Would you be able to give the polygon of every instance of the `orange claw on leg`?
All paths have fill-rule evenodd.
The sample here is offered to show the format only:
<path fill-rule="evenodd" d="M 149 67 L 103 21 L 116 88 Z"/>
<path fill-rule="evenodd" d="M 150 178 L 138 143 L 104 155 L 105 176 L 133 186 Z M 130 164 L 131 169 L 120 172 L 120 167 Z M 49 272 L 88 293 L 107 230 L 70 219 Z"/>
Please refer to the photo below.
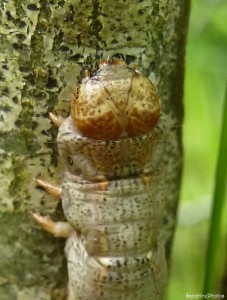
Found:
<path fill-rule="evenodd" d="M 46 231 L 50 233 L 56 237 L 59 237 L 68 238 L 74 231 L 73 227 L 67 222 L 54 222 L 50 219 L 43 217 L 37 213 L 32 213 L 32 215 L 36 222 Z"/>
<path fill-rule="evenodd" d="M 55 186 L 46 181 L 43 180 L 39 178 L 36 178 L 35 180 L 37 185 L 41 187 L 49 194 L 59 199 L 61 198 L 61 188 L 57 186 Z"/>
<path fill-rule="evenodd" d="M 54 114 L 51 112 L 49 113 L 49 117 L 53 123 L 54 123 L 56 127 L 60 127 L 64 120 L 64 118 L 60 116 L 58 116 Z"/>

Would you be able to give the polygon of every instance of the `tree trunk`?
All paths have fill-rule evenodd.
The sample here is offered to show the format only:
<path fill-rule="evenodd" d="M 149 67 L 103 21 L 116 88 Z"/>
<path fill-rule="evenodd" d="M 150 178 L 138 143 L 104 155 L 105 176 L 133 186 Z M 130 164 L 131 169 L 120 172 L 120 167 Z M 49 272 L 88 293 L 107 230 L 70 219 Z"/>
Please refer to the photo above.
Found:
<path fill-rule="evenodd" d="M 131 66 L 137 61 L 141 73 L 155 81 L 165 111 L 170 110 L 176 120 L 176 127 L 171 136 L 176 146 L 168 155 L 166 197 L 168 205 L 165 221 L 167 260 L 168 260 L 176 219 L 176 212 L 179 193 L 182 161 L 181 130 L 183 110 L 182 105 L 184 66 L 184 51 L 189 11 L 189 1 L 176 0 L 108 1 L 96 0 L 78 1 L 62 0 L 50 1 L 2 0 L 0 6 L 0 30 L 1 34 L 0 53 L 1 68 L 0 73 L 1 98 L 0 107 L 0 165 L 1 171 L 0 220 L 1 224 L 0 239 L 0 296 L 1 300 L 52 299 L 65 299 L 65 291 L 67 284 L 67 274 L 64 255 L 64 240 L 53 238 L 39 229 L 31 217 L 30 212 L 36 210 L 58 220 L 63 218 L 62 212 L 52 198 L 36 188 L 33 178 L 40 176 L 45 179 L 56 183 L 60 181 L 61 169 L 58 159 L 56 140 L 57 131 L 48 119 L 48 111 L 53 111 L 64 116 L 68 114 L 72 90 L 80 80 L 85 67 L 94 69 L 95 62 L 100 59 L 114 56 L 121 57 Z"/>

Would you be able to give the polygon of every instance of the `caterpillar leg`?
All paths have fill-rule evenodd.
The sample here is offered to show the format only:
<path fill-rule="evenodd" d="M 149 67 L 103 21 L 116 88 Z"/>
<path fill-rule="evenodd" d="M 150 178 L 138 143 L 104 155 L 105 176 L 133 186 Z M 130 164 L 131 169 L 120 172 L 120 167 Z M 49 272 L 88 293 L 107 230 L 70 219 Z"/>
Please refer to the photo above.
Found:
<path fill-rule="evenodd" d="M 49 113 L 49 117 L 54 124 L 55 126 L 59 128 L 63 122 L 64 120 L 64 118 L 60 116 L 58 116 L 54 114 L 51 112 Z"/>
<path fill-rule="evenodd" d="M 50 233 L 56 237 L 68 238 L 75 230 L 73 228 L 68 222 L 55 222 L 50 219 L 47 218 L 42 216 L 37 213 L 32 213 L 32 215 L 35 221 L 46 231 Z"/>
<path fill-rule="evenodd" d="M 55 186 L 46 181 L 43 180 L 39 178 L 37 178 L 35 179 L 37 186 L 38 186 L 42 187 L 47 193 L 57 198 L 58 199 L 62 198 L 61 197 L 61 188 L 57 186 Z"/>

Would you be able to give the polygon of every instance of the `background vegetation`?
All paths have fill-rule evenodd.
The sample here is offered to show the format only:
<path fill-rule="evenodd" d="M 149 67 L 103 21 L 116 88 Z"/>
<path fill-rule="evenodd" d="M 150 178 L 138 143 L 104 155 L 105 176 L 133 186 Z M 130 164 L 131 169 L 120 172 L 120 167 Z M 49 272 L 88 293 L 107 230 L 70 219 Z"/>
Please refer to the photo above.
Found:
<path fill-rule="evenodd" d="M 227 78 L 227 2 L 223 0 L 192 0 L 191 14 L 186 56 L 185 107 L 184 139 L 185 155 L 185 164 L 179 216 L 179 224 L 176 234 L 173 252 L 172 268 L 168 296 L 168 300 L 185 299 L 186 293 L 193 294 L 202 293 L 204 274 L 206 249 L 209 226 L 209 217 L 213 193 L 215 173 L 222 117 L 222 110 Z M 217 258 L 218 267 L 217 284 L 222 274 L 226 252 L 226 225 L 227 213 L 225 207 L 221 237 L 220 252 Z"/>

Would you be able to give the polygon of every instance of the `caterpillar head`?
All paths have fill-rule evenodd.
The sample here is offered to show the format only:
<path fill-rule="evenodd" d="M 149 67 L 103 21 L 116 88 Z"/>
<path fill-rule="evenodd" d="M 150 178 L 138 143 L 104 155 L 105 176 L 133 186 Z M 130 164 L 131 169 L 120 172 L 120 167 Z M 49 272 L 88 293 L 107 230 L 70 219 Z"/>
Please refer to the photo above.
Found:
<path fill-rule="evenodd" d="M 85 77 L 80 85 L 74 92 L 71 105 L 71 114 L 74 121 L 75 125 L 84 136 L 89 138 L 103 140 L 112 140 L 125 137 L 131 137 L 141 135 L 149 132 L 154 128 L 158 121 L 160 113 L 160 100 L 152 83 L 145 77 L 138 73 L 138 67 L 133 70 L 127 67 L 122 60 L 116 59 L 114 60 L 105 60 L 100 63 L 99 70 L 90 77 L 90 73 L 86 72 Z"/>

